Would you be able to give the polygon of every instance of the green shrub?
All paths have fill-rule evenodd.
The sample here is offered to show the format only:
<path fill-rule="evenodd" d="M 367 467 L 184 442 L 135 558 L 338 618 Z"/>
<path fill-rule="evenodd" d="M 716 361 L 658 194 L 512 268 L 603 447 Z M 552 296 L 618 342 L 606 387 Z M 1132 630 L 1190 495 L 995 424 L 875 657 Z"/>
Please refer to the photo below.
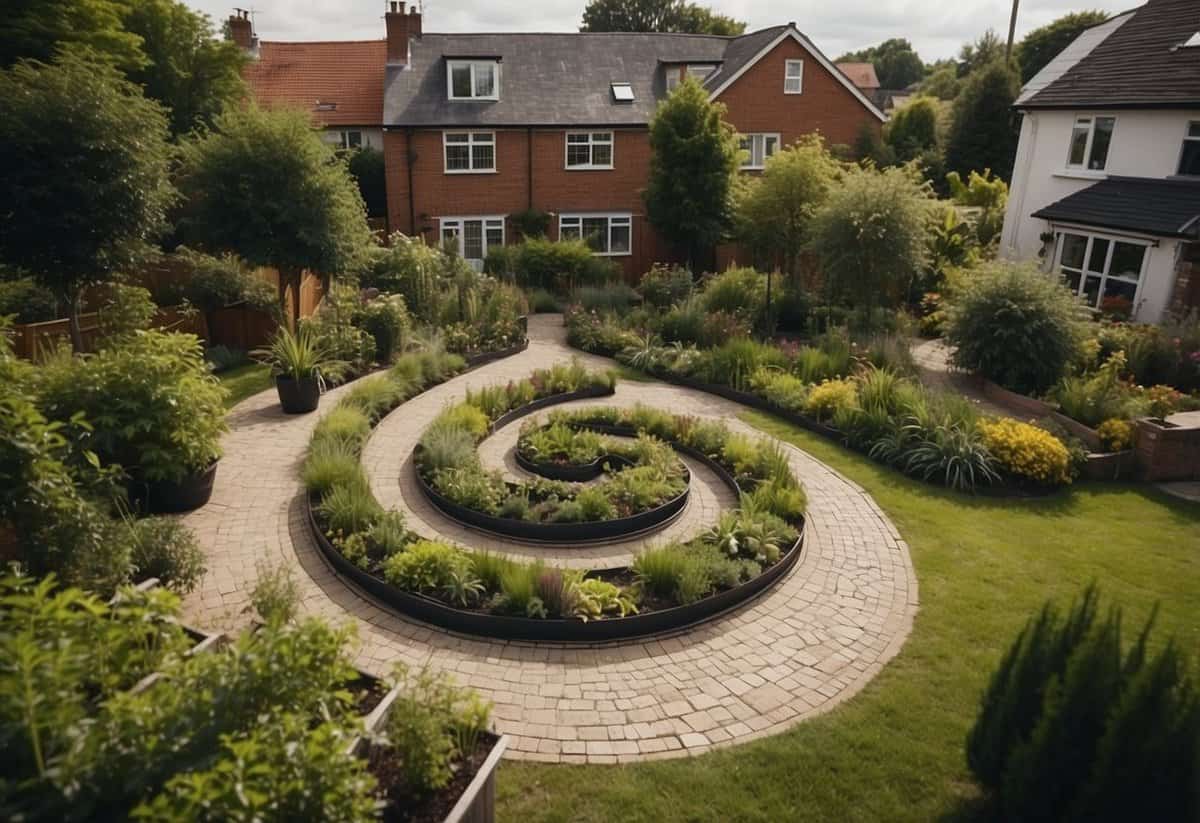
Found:
<path fill-rule="evenodd" d="M 469 554 L 474 575 L 483 582 L 488 591 L 497 591 L 501 589 L 501 582 L 503 575 L 516 563 L 502 555 L 484 551 L 476 551 Z"/>
<path fill-rule="evenodd" d="M 571 296 L 571 301 L 579 305 L 586 311 L 595 311 L 603 313 L 626 313 L 639 296 L 631 287 L 623 283 L 610 283 L 599 286 L 585 286 L 575 289 Z"/>
<path fill-rule="evenodd" d="M 993 263 L 973 275 L 954 297 L 947 310 L 946 338 L 955 348 L 954 361 L 956 365 L 979 374 L 1011 390 L 1036 394 L 1046 391 L 1062 377 L 1070 364 L 1081 358 L 1084 337 L 1083 310 L 1074 295 L 1053 276 L 1049 276 L 1030 265 Z"/>
<path fill-rule="evenodd" d="M 793 412 L 803 411 L 808 392 L 808 385 L 799 378 L 774 368 L 764 367 L 755 371 L 750 377 L 749 386 L 754 393 L 767 399 L 780 408 Z"/>
<path fill-rule="evenodd" d="M 705 309 L 709 312 L 722 312 L 738 317 L 755 326 L 759 324 L 765 311 L 766 297 L 766 275 L 751 268 L 732 268 L 707 280 L 703 285 L 701 295 Z"/>
<path fill-rule="evenodd" d="M 476 465 L 440 469 L 434 472 L 430 480 L 431 485 L 450 502 L 477 511 L 490 514 L 497 514 L 501 503 L 508 495 L 508 487 L 497 472 L 486 472 Z"/>
<path fill-rule="evenodd" d="M 373 299 L 360 308 L 354 322 L 372 336 L 375 344 L 375 359 L 384 364 L 390 363 L 397 352 L 403 350 L 405 339 L 409 326 L 408 314 L 401 294 Z"/>
<path fill-rule="evenodd" d="M 445 426 L 431 426 L 420 439 L 421 451 L 417 459 L 423 471 L 430 477 L 440 470 L 478 466 L 478 458 L 473 437 L 466 430 Z"/>
<path fill-rule="evenodd" d="M 607 278 L 595 279 L 592 251 L 583 240 L 551 241 L 541 237 L 528 237 L 516 247 L 515 258 L 512 263 L 517 285 L 526 288 L 542 288 L 558 294 L 566 294 L 578 286 L 602 281 Z"/>
<path fill-rule="evenodd" d="M 301 470 L 301 478 L 306 490 L 323 498 L 335 486 L 350 486 L 365 487 L 367 483 L 365 473 L 360 462 L 357 447 L 348 441 L 336 440 L 314 440 L 310 447 Z"/>
<path fill-rule="evenodd" d="M 0 279 L 0 316 L 14 315 L 14 322 L 23 324 L 43 322 L 58 319 L 60 315 L 57 308 L 57 300 L 51 291 L 39 285 L 30 277 L 11 280 Z"/>
<path fill-rule="evenodd" d="M 224 402 L 227 392 L 208 369 L 199 340 L 192 335 L 140 330 L 122 343 L 85 358 L 59 358 L 46 365 L 40 374 L 41 406 L 48 419 L 66 421 L 81 413 L 93 427 L 89 445 L 104 463 L 118 463 L 136 479 L 146 481 L 178 481 L 207 469 L 221 455 L 220 436 L 226 428 Z"/>
<path fill-rule="evenodd" d="M 743 391 L 749 388 L 752 375 L 760 369 L 766 367 L 786 368 L 787 362 L 786 356 L 774 346 L 746 338 L 737 338 L 704 352 L 693 367 L 695 375 L 704 381 L 726 385 Z"/>
<path fill-rule="evenodd" d="M 355 382 L 339 403 L 339 410 L 349 407 L 360 411 L 372 424 L 398 405 L 405 399 L 408 387 L 404 381 L 399 381 L 388 376 L 362 379 Z"/>
<path fill-rule="evenodd" d="M 391 556 L 383 563 L 383 573 L 386 581 L 406 591 L 430 593 L 439 591 L 452 582 L 455 575 L 472 571 L 470 558 L 459 550 L 447 544 L 424 540 L 409 545 L 405 550 Z"/>
<path fill-rule="evenodd" d="M 250 308 L 278 317 L 280 313 L 279 298 L 275 288 L 233 255 L 215 257 L 181 247 L 173 257 L 183 266 L 186 276 L 182 297 L 203 313 L 210 324 L 214 321 L 215 312 L 224 307 L 243 304 Z"/>
<path fill-rule="evenodd" d="M 205 573 L 204 554 L 191 531 L 178 520 L 173 518 L 151 517 L 129 522 L 131 541 L 130 561 L 139 579 L 158 578 L 162 585 L 182 593 L 193 591 Z"/>
<path fill-rule="evenodd" d="M 857 388 L 855 382 L 850 380 L 826 380 L 811 388 L 805 406 L 805 413 L 819 420 L 828 420 L 833 417 L 835 413 L 842 409 L 852 408 L 858 406 L 857 395 Z"/>
<path fill-rule="evenodd" d="M 554 295 L 544 288 L 534 288 L 528 294 L 528 304 L 532 313 L 558 313 L 562 311 L 562 306 L 559 300 Z"/>
<path fill-rule="evenodd" d="M 1149 649 L 1150 622 L 1126 651 L 1122 649 L 1120 610 L 1112 609 L 1100 618 L 1097 591 L 1090 587 L 1065 616 L 1048 604 L 1024 627 L 992 676 L 975 723 L 967 738 L 967 761 L 974 775 L 993 793 L 1005 820 L 1190 820 L 1200 811 L 1200 801 L 1195 790 L 1195 765 L 1200 754 L 1200 700 L 1186 660 L 1173 640 L 1154 654 Z"/>
<path fill-rule="evenodd" d="M 463 402 L 444 409 L 435 420 L 431 427 L 458 429 L 466 432 L 475 440 L 481 439 L 488 433 L 490 424 L 488 417 L 482 410 L 468 402 Z"/>
<path fill-rule="evenodd" d="M 749 496 L 754 505 L 786 521 L 795 522 L 806 512 L 807 500 L 803 488 L 792 482 L 773 480 L 758 485 Z"/>
<path fill-rule="evenodd" d="M 365 475 L 360 474 L 354 482 L 335 484 L 325 493 L 317 507 L 317 511 L 324 519 L 330 531 L 346 535 L 366 529 L 382 514 L 381 508 L 371 493 L 369 486 L 365 481 Z"/>
<path fill-rule="evenodd" d="M 593 486 L 581 490 L 576 496 L 574 502 L 579 507 L 580 521 L 593 522 L 613 519 L 617 513 L 612 503 L 607 496 L 606 489 L 598 486 Z"/>
<path fill-rule="evenodd" d="M 646 303 L 660 309 L 666 309 L 679 303 L 691 296 L 693 289 L 693 274 L 685 268 L 675 265 L 668 265 L 655 263 L 643 276 L 639 286 L 643 298 Z"/>
<path fill-rule="evenodd" d="M 640 584 L 648 593 L 661 598 L 674 598 L 677 593 L 680 581 L 691 564 L 684 548 L 675 543 L 642 550 L 634 559 L 632 569 Z"/>
<path fill-rule="evenodd" d="M 288 623 L 294 620 L 299 611 L 300 591 L 291 567 L 282 562 L 274 566 L 260 561 L 256 566 L 256 581 L 250 595 L 251 606 L 268 625 L 276 626 Z"/>

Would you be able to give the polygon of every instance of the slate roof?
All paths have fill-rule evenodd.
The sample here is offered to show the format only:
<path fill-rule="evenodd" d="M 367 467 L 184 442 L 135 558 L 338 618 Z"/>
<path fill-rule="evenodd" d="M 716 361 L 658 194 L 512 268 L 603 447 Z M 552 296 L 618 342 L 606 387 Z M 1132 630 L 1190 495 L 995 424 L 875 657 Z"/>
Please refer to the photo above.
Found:
<path fill-rule="evenodd" d="M 859 89 L 872 91 L 881 87 L 873 64 L 869 62 L 840 62 L 835 64 Z"/>
<path fill-rule="evenodd" d="M 777 26 L 737 37 L 655 33 L 536 33 L 448 34 L 426 33 L 410 42 L 410 67 L 388 65 L 384 87 L 384 123 L 397 125 L 436 126 L 637 125 L 648 123 L 658 100 L 666 95 L 664 63 L 719 63 L 719 68 L 704 81 L 707 88 L 714 89 L 743 67 L 788 27 Z M 501 57 L 500 99 L 496 101 L 447 100 L 446 57 Z M 609 86 L 615 82 L 630 82 L 636 99 L 631 103 L 617 103 Z"/>
<path fill-rule="evenodd" d="M 257 57 L 247 64 L 243 75 L 258 102 L 265 106 L 292 105 L 311 113 L 315 121 L 325 126 L 350 125 L 367 126 L 383 124 L 383 93 L 386 58 L 386 40 L 363 41 L 295 42 L 261 41 Z M 317 102 L 335 107 L 328 110 L 318 110 Z"/>
<path fill-rule="evenodd" d="M 1112 176 L 1034 212 L 1033 217 L 1059 222 L 1067 222 L 1112 229 L 1132 231 L 1163 237 L 1200 237 L 1200 181 L 1139 178 Z"/>
<path fill-rule="evenodd" d="M 1077 62 L 1045 87 L 1018 103 L 1019 108 L 1179 108 L 1200 106 L 1200 46 L 1182 47 L 1200 28 L 1200 5 L 1194 0 L 1151 0 L 1134 12 Z"/>

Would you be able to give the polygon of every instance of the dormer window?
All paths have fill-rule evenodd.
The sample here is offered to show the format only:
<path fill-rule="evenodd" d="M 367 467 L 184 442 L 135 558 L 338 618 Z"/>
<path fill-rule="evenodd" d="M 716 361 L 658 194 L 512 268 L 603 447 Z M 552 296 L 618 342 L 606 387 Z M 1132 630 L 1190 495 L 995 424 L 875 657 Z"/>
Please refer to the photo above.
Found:
<path fill-rule="evenodd" d="M 633 102 L 635 98 L 631 84 L 627 82 L 614 82 L 610 85 L 614 101 L 621 103 L 629 103 Z"/>
<path fill-rule="evenodd" d="M 697 82 L 703 83 L 718 67 L 714 64 L 688 64 L 686 67 L 686 73 L 697 80 Z"/>
<path fill-rule="evenodd" d="M 498 60 L 448 60 L 448 99 L 477 100 L 499 100 L 500 64 Z"/>

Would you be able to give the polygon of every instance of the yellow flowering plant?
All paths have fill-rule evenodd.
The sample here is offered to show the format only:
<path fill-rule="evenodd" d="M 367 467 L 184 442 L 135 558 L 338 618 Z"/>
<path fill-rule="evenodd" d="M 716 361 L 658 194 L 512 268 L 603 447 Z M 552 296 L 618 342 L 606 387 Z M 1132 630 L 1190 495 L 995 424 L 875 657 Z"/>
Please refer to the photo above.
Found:
<path fill-rule="evenodd" d="M 1102 422 L 1097 429 L 1097 433 L 1106 449 L 1113 452 L 1126 450 L 1133 446 L 1135 425 L 1132 421 L 1119 418 L 1112 418 Z"/>
<path fill-rule="evenodd" d="M 804 412 L 820 420 L 826 420 L 832 418 L 837 411 L 844 408 L 851 408 L 857 405 L 857 387 L 854 380 L 825 380 L 811 389 L 804 404 Z"/>
<path fill-rule="evenodd" d="M 1067 484 L 1071 482 L 1070 454 L 1067 448 L 1058 438 L 1038 427 L 1015 420 L 1005 418 L 982 421 L 979 425 L 986 446 L 1006 473 L 1047 485 Z"/>

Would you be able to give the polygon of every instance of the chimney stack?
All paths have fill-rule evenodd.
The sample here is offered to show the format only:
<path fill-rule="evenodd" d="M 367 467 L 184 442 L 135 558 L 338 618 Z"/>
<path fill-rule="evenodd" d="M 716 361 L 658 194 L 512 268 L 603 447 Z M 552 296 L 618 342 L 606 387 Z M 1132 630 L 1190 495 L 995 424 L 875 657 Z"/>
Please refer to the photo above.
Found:
<path fill-rule="evenodd" d="M 415 4 L 406 11 L 406 3 L 402 0 L 389 0 L 385 21 L 387 38 L 387 62 L 394 64 L 408 64 L 410 38 L 420 37 L 422 32 L 421 15 Z"/>
<path fill-rule="evenodd" d="M 252 24 L 247 10 L 235 8 L 233 15 L 229 18 L 228 23 L 230 38 L 235 44 L 244 50 L 251 51 L 254 47 L 254 38 Z"/>

